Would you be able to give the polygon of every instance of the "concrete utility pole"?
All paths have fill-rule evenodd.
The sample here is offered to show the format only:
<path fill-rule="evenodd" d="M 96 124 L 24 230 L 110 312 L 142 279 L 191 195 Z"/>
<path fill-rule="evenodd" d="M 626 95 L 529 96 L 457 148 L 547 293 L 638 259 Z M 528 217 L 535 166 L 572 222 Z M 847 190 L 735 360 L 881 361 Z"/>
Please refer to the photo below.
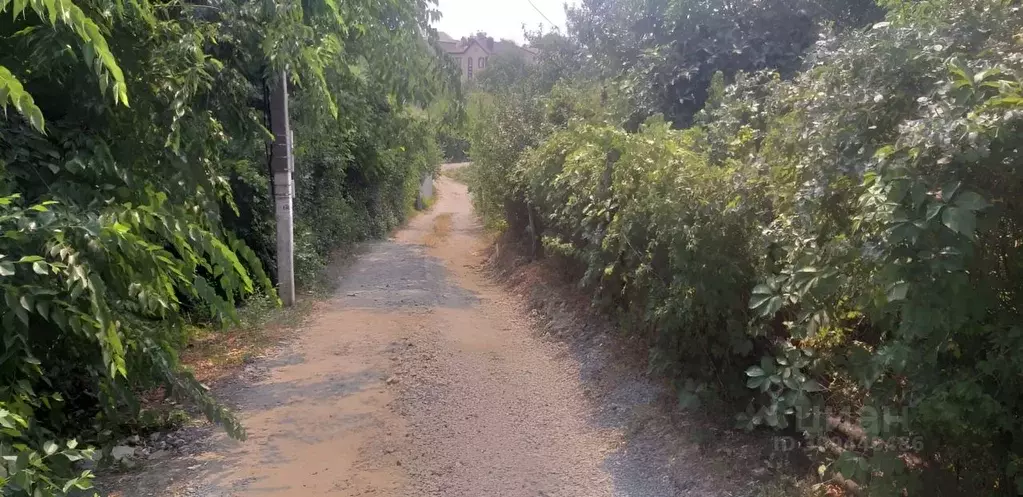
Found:
<path fill-rule="evenodd" d="M 274 140 L 272 146 L 271 167 L 276 216 L 278 294 L 285 306 L 292 306 L 295 301 L 293 228 L 293 191 L 292 173 L 293 169 L 292 146 L 292 134 L 290 128 L 288 107 L 287 74 L 283 70 L 272 92 L 270 105 L 271 123 Z"/>

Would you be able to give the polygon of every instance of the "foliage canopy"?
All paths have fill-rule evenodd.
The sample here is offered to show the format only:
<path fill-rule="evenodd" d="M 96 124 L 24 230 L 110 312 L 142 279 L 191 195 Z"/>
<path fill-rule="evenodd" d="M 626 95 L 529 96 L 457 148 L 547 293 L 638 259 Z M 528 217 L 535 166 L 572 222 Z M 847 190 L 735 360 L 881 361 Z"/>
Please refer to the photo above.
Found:
<path fill-rule="evenodd" d="M 140 415 L 136 393 L 162 386 L 169 395 L 194 403 L 235 436 L 244 437 L 244 430 L 178 362 L 178 351 L 188 340 L 185 324 L 199 320 L 218 327 L 236 320 L 236 306 L 255 292 L 273 294 L 273 223 L 265 159 L 266 88 L 286 69 L 291 81 L 297 144 L 299 265 L 308 275 L 337 246 L 382 233 L 405 217 L 421 175 L 435 169 L 438 158 L 430 118 L 417 109 L 452 93 L 453 71 L 435 50 L 429 22 L 437 15 L 427 0 L 292 1 L 195 3 L 172 0 L 0 0 L 0 225 L 0 341 L 0 493 L 7 495 L 59 495 L 88 487 L 93 474 L 76 468 L 79 461 L 120 438 L 119 427 Z M 313 212 L 322 231 L 310 231 Z"/>
<path fill-rule="evenodd" d="M 651 341 L 651 365 L 676 379 L 681 403 L 692 406 L 712 390 L 740 405 L 739 424 L 820 435 L 837 429 L 850 442 L 843 446 L 818 436 L 809 455 L 819 461 L 822 483 L 838 476 L 872 495 L 1011 495 L 1023 492 L 1023 427 L 1020 423 L 1020 261 L 1019 154 L 1023 72 L 1018 4 L 1000 0 L 850 2 L 588 1 L 570 12 L 570 32 L 545 59 L 519 77 L 474 96 L 473 127 L 502 129 L 502 135 L 473 134 L 470 153 L 476 165 L 472 188 L 481 211 L 502 214 L 508 229 L 542 243 L 546 255 L 560 257 L 576 268 L 597 302 Z M 559 74 L 554 83 L 540 84 L 544 74 Z"/>

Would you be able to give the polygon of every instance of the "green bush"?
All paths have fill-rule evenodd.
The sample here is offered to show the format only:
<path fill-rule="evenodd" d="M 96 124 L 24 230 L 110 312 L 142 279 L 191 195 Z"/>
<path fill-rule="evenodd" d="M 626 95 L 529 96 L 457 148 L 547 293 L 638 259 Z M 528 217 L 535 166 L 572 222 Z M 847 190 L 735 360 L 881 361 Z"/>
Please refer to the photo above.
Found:
<path fill-rule="evenodd" d="M 314 281 L 333 253 L 369 238 L 383 236 L 404 221 L 411 210 L 423 175 L 435 173 L 442 159 L 434 130 L 436 123 L 422 112 L 389 107 L 383 95 L 377 96 L 367 87 L 363 101 L 348 100 L 340 106 L 341 119 L 335 120 L 327 115 L 299 125 L 296 131 L 296 194 L 294 210 L 296 225 L 296 279 L 300 282 Z"/>
<path fill-rule="evenodd" d="M 913 469 L 927 474 L 926 482 L 947 487 L 950 472 L 959 474 L 955 487 L 983 494 L 1023 484 L 1016 468 L 1023 436 L 1017 415 L 1022 392 L 1015 387 L 1020 370 L 1018 286 L 1013 275 L 1020 264 L 1014 202 L 1021 177 L 1013 165 L 1019 144 L 1020 73 L 1019 19 L 1012 4 L 1000 2 L 927 2 L 895 6 L 886 23 L 823 45 L 815 55 L 816 65 L 790 83 L 774 86 L 760 156 L 772 176 L 775 215 L 766 230 L 780 256 L 755 290 L 751 306 L 763 319 L 750 330 L 755 334 L 773 335 L 780 346 L 793 346 L 816 357 L 809 365 L 826 386 L 859 403 L 909 416 L 897 424 L 874 423 L 867 431 L 885 437 L 907 434 L 918 436 L 924 446 L 915 454 L 923 460 Z M 938 490 L 904 478 L 907 467 L 896 446 L 888 449 L 845 454 L 835 467 L 845 475 L 869 483 L 872 494 L 897 493 L 904 487 L 923 494 Z M 801 401 L 784 382 L 761 386 L 767 396 L 751 420 L 782 427 Z M 777 326 L 776 315 L 785 317 L 784 327 Z"/>
<path fill-rule="evenodd" d="M 585 264 L 584 284 L 595 289 L 602 304 L 624 319 L 629 330 L 649 334 L 655 347 L 654 366 L 690 377 L 735 376 L 754 347 L 746 334 L 748 293 L 756 274 L 760 232 L 757 222 L 766 204 L 756 184 L 732 181 L 742 172 L 740 163 L 709 167 L 703 130 L 672 131 L 664 120 L 651 120 L 633 134 L 609 125 L 577 124 L 554 134 L 519 163 L 521 177 L 527 186 L 526 199 L 539 215 L 545 249 L 570 257 Z"/>
<path fill-rule="evenodd" d="M 481 108 L 469 116 L 486 129 L 505 130 L 504 136 L 472 135 L 470 151 L 477 163 L 476 189 L 491 196 L 483 208 L 496 212 L 503 205 L 509 227 L 543 240 L 545 250 L 573 260 L 598 303 L 651 341 L 653 366 L 677 378 L 682 402 L 690 405 L 698 393 L 714 389 L 747 405 L 739 424 L 819 435 L 838 429 L 848 444 L 815 437 L 808 440 L 824 478 L 839 474 L 871 495 L 1011 495 L 1023 492 L 1023 426 L 1020 422 L 1022 361 L 1020 270 L 1019 146 L 1023 105 L 1023 26 L 1015 1 L 887 1 L 885 22 L 821 37 L 805 58 L 788 53 L 741 69 L 777 67 L 782 72 L 729 73 L 727 57 L 700 67 L 699 76 L 661 87 L 663 72 L 685 71 L 693 53 L 679 52 L 678 37 L 645 39 L 643 55 L 607 40 L 631 36 L 629 26 L 592 33 L 595 22 L 578 25 L 574 34 L 597 69 L 573 68 L 552 87 L 535 84 L 549 60 L 476 98 Z M 751 11 L 715 9 L 710 2 L 585 3 L 583 12 L 619 21 L 658 19 L 662 8 L 699 9 L 706 29 L 747 19 Z M 676 125 L 694 123 L 676 132 L 660 117 L 637 122 L 635 113 L 616 110 L 644 95 L 655 95 L 644 114 L 663 112 Z M 662 90 L 694 97 L 679 104 L 658 102 Z M 626 63 L 621 75 L 605 72 L 607 59 Z M 641 65 L 666 54 L 653 68 Z"/>
<path fill-rule="evenodd" d="M 878 18 L 883 13 L 872 0 L 766 0 L 751 2 L 728 2 L 720 0 L 626 0 L 612 1 L 590 0 L 568 9 L 568 18 L 577 44 L 585 49 L 579 60 L 589 60 L 589 72 L 598 74 L 622 90 L 630 104 L 627 128 L 633 130 L 649 116 L 660 113 L 677 127 L 689 126 L 709 98 L 708 89 L 715 74 L 721 71 L 729 80 L 739 72 L 769 69 L 789 76 L 799 70 L 804 52 L 818 40 L 819 34 L 834 29 L 856 28 Z"/>
<path fill-rule="evenodd" d="M 299 267 L 338 243 L 383 232 L 401 220 L 410 204 L 409 185 L 438 162 L 430 125 L 415 113 L 445 91 L 446 65 L 422 42 L 431 32 L 427 2 L 219 2 L 216 7 L 176 1 L 138 2 L 32 0 L 0 3 L 0 232 L 0 455 L 0 495 L 63 495 L 88 486 L 92 475 L 77 465 L 95 449 L 115 444 L 142 416 L 138 393 L 160 387 L 175 398 L 192 402 L 236 437 L 245 431 L 178 362 L 178 352 L 188 338 L 184 327 L 192 319 L 214 327 L 237 321 L 236 307 L 256 292 L 273 295 L 273 216 L 266 163 L 265 92 L 288 67 L 299 143 L 308 135 L 323 139 L 309 143 L 299 167 Z M 301 174 L 309 171 L 325 180 L 305 191 Z"/>

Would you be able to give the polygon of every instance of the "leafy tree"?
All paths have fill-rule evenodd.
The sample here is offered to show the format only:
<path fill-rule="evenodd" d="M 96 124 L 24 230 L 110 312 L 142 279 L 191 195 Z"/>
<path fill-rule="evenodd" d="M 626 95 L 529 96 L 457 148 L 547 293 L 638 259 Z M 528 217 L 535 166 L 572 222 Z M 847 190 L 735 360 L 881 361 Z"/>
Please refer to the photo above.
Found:
<path fill-rule="evenodd" d="M 809 438 L 823 478 L 837 477 L 869 495 L 1023 495 L 1020 411 L 1019 254 L 1018 156 L 1023 85 L 1017 3 L 999 0 L 887 1 L 885 19 L 862 29 L 847 29 L 875 19 L 876 9 L 864 4 L 745 2 L 589 2 L 570 13 L 573 40 L 590 61 L 549 86 L 536 83 L 561 69 L 553 56 L 477 96 L 481 110 L 469 117 L 505 135 L 472 135 L 476 189 L 491 198 L 483 208 L 505 205 L 508 227 L 543 240 L 545 252 L 567 260 L 598 303 L 651 343 L 651 367 L 670 373 L 684 405 L 693 405 L 711 390 L 746 404 L 741 426 L 794 430 L 813 435 L 841 433 L 844 445 L 831 438 Z M 820 29 L 822 20 L 832 21 L 835 29 Z"/>
<path fill-rule="evenodd" d="M 300 247 L 299 258 L 321 257 L 337 245 L 380 233 L 399 222 L 411 205 L 410 192 L 423 173 L 436 167 L 437 155 L 429 120 L 416 111 L 450 88 L 450 72 L 428 41 L 433 34 L 427 25 L 435 14 L 425 0 L 334 2 L 224 2 L 211 5 L 176 1 L 32 0 L 0 3 L 0 106 L 14 109 L 0 120 L 0 318 L 0 457 L 0 491 L 5 495 L 61 495 L 88 486 L 92 473 L 76 469 L 76 462 L 118 439 L 120 426 L 140 414 L 136 393 L 161 385 L 169 395 L 198 404 L 210 419 L 223 424 L 233 436 L 244 437 L 244 430 L 178 362 L 177 351 L 188 340 L 184 324 L 197 319 L 218 326 L 236 320 L 235 307 L 255 291 L 274 295 L 273 284 L 263 268 L 273 257 L 271 207 L 265 161 L 265 91 L 286 67 L 294 89 L 299 148 L 299 227 L 317 213 L 318 239 Z M 350 230 L 346 224 L 359 215 L 363 222 Z"/>
<path fill-rule="evenodd" d="M 775 217 L 768 229 L 781 257 L 755 290 L 751 306 L 769 322 L 753 330 L 775 336 L 774 316 L 786 315 L 785 341 L 820 358 L 812 362 L 829 386 L 855 385 L 857 401 L 909 416 L 893 428 L 879 422 L 869 427 L 875 435 L 915 434 L 925 443 L 915 454 L 925 461 L 915 469 L 929 474 L 922 482 L 909 479 L 898 449 L 847 454 L 835 464 L 844 475 L 869 484 L 872 494 L 896 494 L 905 487 L 926 494 L 949 488 L 948 471 L 959 473 L 951 487 L 988 495 L 1023 483 L 1013 468 L 1019 457 L 1014 441 L 1020 438 L 1015 414 L 1019 396 L 1010 377 L 1016 376 L 1016 285 L 1010 281 L 1020 255 L 1009 241 L 1017 238 L 1013 198 L 1019 183 L 1014 166 L 1019 128 L 1018 25 L 1010 4 L 999 2 L 926 2 L 897 5 L 884 24 L 823 44 L 815 57 L 816 65 L 789 84 L 775 85 L 761 155 L 776 179 Z M 763 388 L 770 396 L 753 421 L 770 412 L 795 414 L 784 383 Z"/>
<path fill-rule="evenodd" d="M 591 57 L 601 72 L 627 94 L 636 108 L 629 125 L 633 129 L 649 116 L 660 112 L 677 127 L 688 126 L 707 100 L 707 90 L 715 73 L 720 72 L 730 79 L 740 72 L 771 68 L 789 76 L 799 68 L 804 53 L 816 40 L 823 23 L 829 22 L 838 27 L 861 25 L 877 16 L 879 11 L 870 0 L 848 2 L 808 0 L 731 1 L 723 0 L 628 0 L 624 1 L 586 0 L 579 7 L 569 9 L 569 26 L 587 56 Z"/>

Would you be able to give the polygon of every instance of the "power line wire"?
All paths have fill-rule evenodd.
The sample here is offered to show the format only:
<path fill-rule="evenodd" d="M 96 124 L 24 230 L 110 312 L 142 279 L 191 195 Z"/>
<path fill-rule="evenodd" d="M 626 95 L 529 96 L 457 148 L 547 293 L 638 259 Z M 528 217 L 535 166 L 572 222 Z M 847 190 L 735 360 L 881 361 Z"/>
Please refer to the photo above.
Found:
<path fill-rule="evenodd" d="M 528 3 L 549 23 L 550 23 L 552 29 L 556 28 L 559 26 L 553 22 L 534 4 L 532 0 L 527 0 Z"/>

